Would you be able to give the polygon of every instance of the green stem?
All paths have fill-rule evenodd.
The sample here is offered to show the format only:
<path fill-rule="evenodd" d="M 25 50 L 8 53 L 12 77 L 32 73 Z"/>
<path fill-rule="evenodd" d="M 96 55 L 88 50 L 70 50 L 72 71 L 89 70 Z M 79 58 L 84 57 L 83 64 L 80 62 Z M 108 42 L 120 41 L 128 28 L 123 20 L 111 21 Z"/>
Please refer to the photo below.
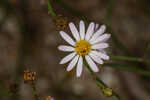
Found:
<path fill-rule="evenodd" d="M 121 56 L 110 56 L 110 59 L 115 60 L 123 61 L 134 62 L 143 63 L 149 66 L 150 68 L 150 62 L 144 59 L 135 57 L 131 57 Z"/>
<path fill-rule="evenodd" d="M 115 60 L 125 61 L 138 62 L 142 62 L 145 61 L 141 58 L 132 57 L 120 56 L 110 56 L 110 59 Z"/>
<path fill-rule="evenodd" d="M 48 13 L 51 14 L 52 17 L 56 17 L 56 15 L 51 5 L 49 0 L 45 0 L 47 1 L 48 9 Z"/>
<path fill-rule="evenodd" d="M 126 65 L 114 63 L 105 63 L 103 66 L 115 68 L 117 68 L 121 70 L 125 70 L 138 73 L 139 74 L 145 76 L 150 77 L 150 72 L 146 70 L 141 69 L 141 68 L 130 65 Z"/>
<path fill-rule="evenodd" d="M 91 73 L 91 74 L 94 78 L 98 87 L 99 87 L 102 93 L 102 88 L 108 88 L 110 87 L 106 85 L 95 73 L 94 71 L 93 73 L 93 71 L 87 63 L 88 62 L 84 62 L 85 65 Z M 113 96 L 114 96 L 119 100 L 123 100 L 122 97 L 120 97 L 114 90 L 113 92 Z"/>
<path fill-rule="evenodd" d="M 0 94 L 9 94 L 11 93 L 7 90 L 0 90 Z"/>
<path fill-rule="evenodd" d="M 39 100 L 39 97 L 37 93 L 36 87 L 34 81 L 31 85 L 32 87 L 34 98 L 35 100 Z"/>

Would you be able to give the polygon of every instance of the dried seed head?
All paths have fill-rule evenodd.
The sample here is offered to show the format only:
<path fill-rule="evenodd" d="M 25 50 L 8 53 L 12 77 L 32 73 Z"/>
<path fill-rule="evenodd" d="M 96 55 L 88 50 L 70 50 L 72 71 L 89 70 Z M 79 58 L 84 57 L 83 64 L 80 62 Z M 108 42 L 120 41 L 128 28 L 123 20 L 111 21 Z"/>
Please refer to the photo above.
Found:
<path fill-rule="evenodd" d="M 112 88 L 102 88 L 102 91 L 104 95 L 105 96 L 109 97 L 113 95 L 113 91 Z"/>
<path fill-rule="evenodd" d="M 43 100 L 53 100 L 55 99 L 50 96 L 48 96 Z"/>
<path fill-rule="evenodd" d="M 31 83 L 35 81 L 36 79 L 36 72 L 33 72 L 29 70 L 25 70 L 24 73 L 24 82 L 26 83 L 30 83 L 31 81 Z"/>
<path fill-rule="evenodd" d="M 59 30 L 65 30 L 67 26 L 68 22 L 67 18 L 60 15 L 55 18 L 56 28 Z"/>

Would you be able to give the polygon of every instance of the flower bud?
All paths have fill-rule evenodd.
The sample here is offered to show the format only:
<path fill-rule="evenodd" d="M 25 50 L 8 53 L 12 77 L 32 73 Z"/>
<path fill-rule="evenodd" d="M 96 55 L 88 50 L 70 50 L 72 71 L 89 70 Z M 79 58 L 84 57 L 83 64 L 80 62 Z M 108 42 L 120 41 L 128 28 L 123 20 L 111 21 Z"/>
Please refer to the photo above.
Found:
<path fill-rule="evenodd" d="M 105 96 L 109 97 L 113 95 L 113 90 L 110 88 L 102 88 L 102 92 L 104 95 Z"/>

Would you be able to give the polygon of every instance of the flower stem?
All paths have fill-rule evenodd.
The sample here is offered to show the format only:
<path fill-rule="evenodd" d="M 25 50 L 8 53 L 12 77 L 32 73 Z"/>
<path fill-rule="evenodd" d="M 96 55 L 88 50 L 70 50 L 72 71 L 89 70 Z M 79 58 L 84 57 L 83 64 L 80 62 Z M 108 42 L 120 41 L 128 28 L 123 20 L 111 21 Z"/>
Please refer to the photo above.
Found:
<path fill-rule="evenodd" d="M 110 56 L 110 59 L 115 60 L 119 60 L 128 61 L 139 62 L 143 62 L 143 59 L 141 58 L 132 57 L 120 56 Z"/>
<path fill-rule="evenodd" d="M 56 15 L 53 9 L 49 0 L 45 0 L 47 1 L 48 8 L 48 12 L 52 17 L 56 17 Z"/>
<path fill-rule="evenodd" d="M 149 66 L 150 68 L 150 62 L 144 59 L 135 57 L 131 57 L 121 56 L 110 56 L 110 59 L 115 60 L 125 61 L 134 62 L 143 63 Z"/>
<path fill-rule="evenodd" d="M 148 77 L 150 77 L 150 72 L 146 70 L 144 70 L 136 66 L 130 65 L 121 64 L 113 63 L 105 63 L 103 66 L 115 68 L 117 68 L 121 70 L 125 70 L 138 73 L 138 74 Z"/>
<path fill-rule="evenodd" d="M 0 90 L 0 94 L 9 94 L 11 93 L 7 90 Z"/>
<path fill-rule="evenodd" d="M 108 88 L 110 87 L 106 85 L 95 73 L 94 71 L 93 73 L 93 71 L 87 63 L 86 60 L 84 63 L 85 65 L 88 69 L 96 82 L 96 85 L 100 88 L 101 92 L 103 92 L 102 89 L 104 88 Z M 112 93 L 112 96 L 114 96 L 119 100 L 123 100 L 122 97 L 120 97 L 114 90 Z"/>
<path fill-rule="evenodd" d="M 39 97 L 37 93 L 36 87 L 34 82 L 31 84 L 32 88 L 33 95 L 35 100 L 39 100 Z"/>

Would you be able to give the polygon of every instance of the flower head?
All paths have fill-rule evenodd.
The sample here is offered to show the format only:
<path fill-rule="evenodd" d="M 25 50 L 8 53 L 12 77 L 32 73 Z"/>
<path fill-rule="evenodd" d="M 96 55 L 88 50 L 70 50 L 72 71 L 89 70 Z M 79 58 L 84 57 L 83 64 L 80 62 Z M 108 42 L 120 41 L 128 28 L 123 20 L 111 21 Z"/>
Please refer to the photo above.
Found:
<path fill-rule="evenodd" d="M 72 70 L 77 64 L 76 72 L 76 76 L 79 77 L 80 77 L 82 72 L 83 66 L 83 60 L 85 59 L 88 64 L 90 67 L 94 72 L 98 72 L 99 70 L 95 62 L 99 64 L 103 64 L 103 60 L 109 60 L 109 56 L 106 54 L 105 49 L 106 48 L 109 46 L 106 42 L 110 37 L 110 34 L 104 33 L 106 34 L 102 34 L 105 32 L 105 25 L 103 25 L 99 28 L 98 29 L 99 25 L 98 24 L 94 24 L 93 22 L 90 23 L 87 29 L 87 32 L 85 29 L 85 25 L 83 21 L 81 20 L 79 24 L 79 32 L 73 23 L 69 23 L 69 27 L 73 36 L 76 39 L 74 40 L 66 33 L 64 31 L 60 31 L 60 34 L 63 39 L 71 45 L 69 46 L 65 45 L 61 45 L 57 48 L 60 50 L 66 52 L 71 52 L 70 54 L 63 58 L 60 62 L 60 64 L 63 64 L 68 62 L 71 61 L 68 66 L 67 68 L 67 72 L 68 71 Z"/>

